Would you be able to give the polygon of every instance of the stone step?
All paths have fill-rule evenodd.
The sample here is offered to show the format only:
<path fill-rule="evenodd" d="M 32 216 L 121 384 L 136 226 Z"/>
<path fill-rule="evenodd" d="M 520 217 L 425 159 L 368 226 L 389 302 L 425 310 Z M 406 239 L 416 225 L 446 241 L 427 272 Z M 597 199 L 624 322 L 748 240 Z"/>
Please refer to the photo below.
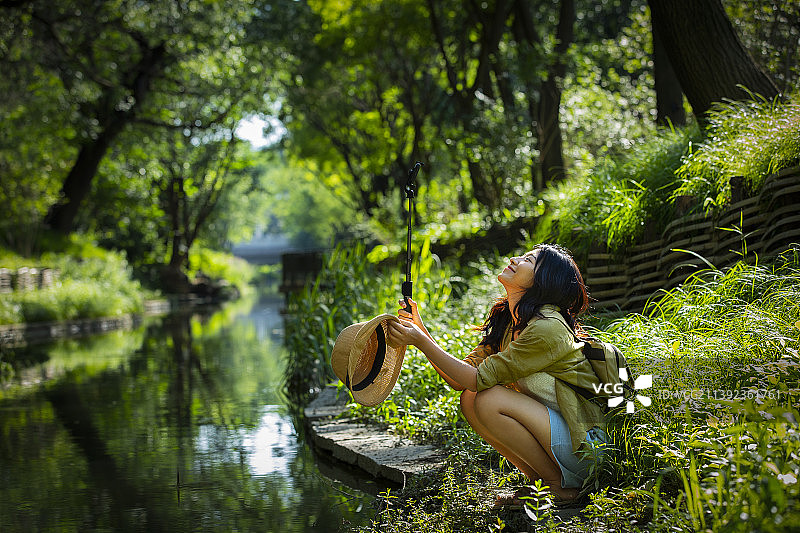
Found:
<path fill-rule="evenodd" d="M 312 444 L 318 449 L 328 453 L 338 460 L 357 467 L 378 479 L 388 480 L 393 483 L 404 485 L 413 476 L 430 474 L 443 468 L 445 464 L 446 454 L 442 449 L 429 445 L 420 445 L 388 433 L 386 429 L 373 424 L 364 424 L 348 418 L 338 418 L 346 409 L 348 398 L 346 392 L 337 397 L 337 388 L 332 385 L 322 390 L 315 400 L 306 408 L 304 412 Z"/>

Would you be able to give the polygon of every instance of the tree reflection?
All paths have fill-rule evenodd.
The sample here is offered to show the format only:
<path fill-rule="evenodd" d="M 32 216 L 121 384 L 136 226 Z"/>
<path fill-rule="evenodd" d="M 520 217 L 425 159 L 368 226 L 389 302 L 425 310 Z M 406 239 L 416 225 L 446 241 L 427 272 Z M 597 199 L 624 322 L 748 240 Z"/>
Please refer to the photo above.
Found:
<path fill-rule="evenodd" d="M 299 445 L 279 395 L 282 373 L 282 346 L 257 337 L 254 324 L 222 313 L 209 316 L 175 315 L 146 327 L 141 344 L 115 365 L 78 364 L 39 388 L 0 401 L 4 414 L 0 423 L 0 531 L 104 529 L 118 531 L 216 531 L 245 530 L 301 532 L 335 530 L 343 521 L 362 522 L 356 510 L 371 498 L 336 485 L 319 474 L 310 451 Z M 269 453 L 270 460 L 254 469 L 253 459 L 255 453 Z M 106 355 L 100 351 L 92 356 L 99 361 Z M 267 425 L 268 420 L 280 420 L 280 425 Z"/>

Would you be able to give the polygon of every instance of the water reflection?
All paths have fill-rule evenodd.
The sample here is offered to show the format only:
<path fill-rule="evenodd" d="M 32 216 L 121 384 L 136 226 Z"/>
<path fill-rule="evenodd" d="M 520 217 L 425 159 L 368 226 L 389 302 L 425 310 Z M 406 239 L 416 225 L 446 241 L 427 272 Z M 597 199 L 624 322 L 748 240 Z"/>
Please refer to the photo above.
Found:
<path fill-rule="evenodd" d="M 204 318 L 180 315 L 153 322 L 134 332 L 116 332 L 105 336 L 36 348 L 29 357 L 19 350 L 14 356 L 24 363 L 0 391 L 0 531 L 297 531 L 336 531 L 343 522 L 362 523 L 369 513 L 371 497 L 322 476 L 310 451 L 299 442 L 295 427 L 281 398 L 282 346 L 274 340 L 281 327 L 273 321 L 277 311 L 233 307 Z"/>

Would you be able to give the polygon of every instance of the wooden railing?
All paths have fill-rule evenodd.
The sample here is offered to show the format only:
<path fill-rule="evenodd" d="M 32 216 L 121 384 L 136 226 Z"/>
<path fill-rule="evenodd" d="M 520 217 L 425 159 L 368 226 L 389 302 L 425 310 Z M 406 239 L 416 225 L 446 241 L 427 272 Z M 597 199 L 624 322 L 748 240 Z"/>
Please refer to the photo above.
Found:
<path fill-rule="evenodd" d="M 800 167 L 793 167 L 768 177 L 761 191 L 757 196 L 739 199 L 740 194 L 734 194 L 734 202 L 715 217 L 698 214 L 679 217 L 668 225 L 658 239 L 631 247 L 620 253 L 597 252 L 589 254 L 584 269 L 586 283 L 594 300 L 593 307 L 600 309 L 617 307 L 631 311 L 641 310 L 649 298 L 662 289 L 670 289 L 683 282 L 693 273 L 711 264 L 718 269 L 729 266 L 741 259 L 745 251 L 749 258 L 775 256 L 800 242 Z"/>

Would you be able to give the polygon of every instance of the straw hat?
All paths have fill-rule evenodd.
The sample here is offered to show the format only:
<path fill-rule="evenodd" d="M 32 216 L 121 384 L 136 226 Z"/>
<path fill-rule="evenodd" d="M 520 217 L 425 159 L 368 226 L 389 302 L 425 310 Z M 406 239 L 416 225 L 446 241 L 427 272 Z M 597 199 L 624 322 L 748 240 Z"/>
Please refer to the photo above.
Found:
<path fill-rule="evenodd" d="M 406 346 L 395 347 L 388 344 L 386 337 L 388 320 L 398 320 L 394 315 L 382 314 L 368 321 L 354 324 L 347 327 L 338 335 L 331 356 L 331 364 L 336 375 L 348 388 L 357 402 L 366 406 L 374 406 L 385 400 L 396 383 L 402 364 Z"/>

